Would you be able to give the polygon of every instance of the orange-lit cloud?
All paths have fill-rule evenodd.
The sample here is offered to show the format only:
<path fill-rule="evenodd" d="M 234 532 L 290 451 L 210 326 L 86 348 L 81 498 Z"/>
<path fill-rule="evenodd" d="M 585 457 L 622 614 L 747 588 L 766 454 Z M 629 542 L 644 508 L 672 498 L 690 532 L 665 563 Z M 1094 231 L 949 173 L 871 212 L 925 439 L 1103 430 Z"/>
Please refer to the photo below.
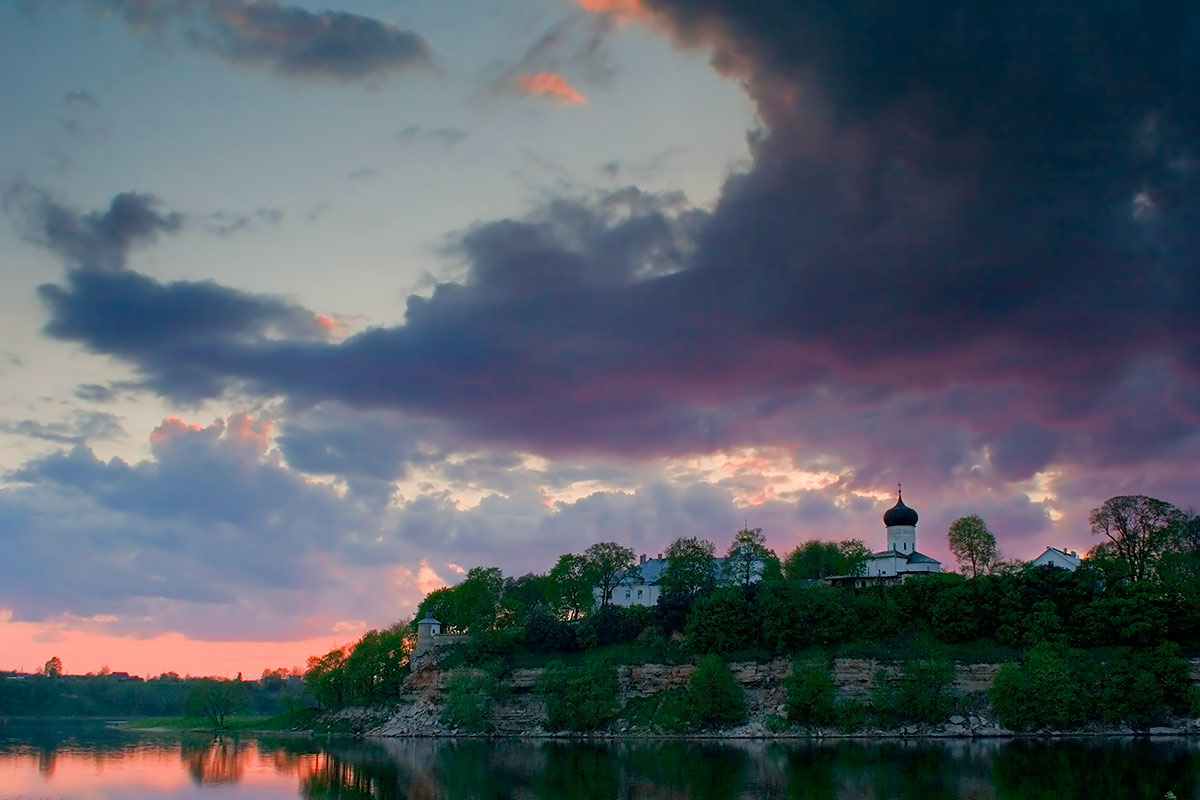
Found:
<path fill-rule="evenodd" d="M 516 79 L 516 85 L 522 92 L 547 97 L 566 104 L 581 104 L 586 102 L 586 98 L 566 81 L 562 76 L 551 72 L 520 74 Z"/>
<path fill-rule="evenodd" d="M 591 12 L 612 14 L 622 19 L 634 17 L 643 17 L 648 13 L 640 0 L 578 0 L 579 5 L 586 10 Z"/>
<path fill-rule="evenodd" d="M 326 338 L 334 340 L 344 339 L 349 333 L 349 327 L 347 323 L 335 316 L 317 314 L 313 316 L 313 321 Z"/>

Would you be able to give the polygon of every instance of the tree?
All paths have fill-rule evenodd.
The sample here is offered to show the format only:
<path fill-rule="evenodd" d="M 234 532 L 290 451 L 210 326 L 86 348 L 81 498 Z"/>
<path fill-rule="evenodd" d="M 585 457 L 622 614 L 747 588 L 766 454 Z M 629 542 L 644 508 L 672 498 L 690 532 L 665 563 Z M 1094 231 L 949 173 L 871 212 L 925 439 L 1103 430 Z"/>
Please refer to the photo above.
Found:
<path fill-rule="evenodd" d="M 1117 556 L 1127 564 L 1129 580 L 1138 581 L 1145 579 L 1153 572 L 1154 562 L 1176 543 L 1177 539 L 1188 524 L 1187 516 L 1179 509 L 1169 503 L 1141 495 L 1113 496 L 1091 512 L 1090 517 L 1092 535 L 1104 535 L 1112 544 Z"/>
<path fill-rule="evenodd" d="M 303 677 L 304 686 L 319 703 L 330 708 L 340 708 L 350 702 L 351 694 L 345 666 L 347 655 L 344 647 L 330 651 L 323 656 L 310 656 L 307 661 L 307 668 Z"/>
<path fill-rule="evenodd" d="M 547 600 L 549 577 L 544 574 L 529 573 L 520 577 L 504 579 L 500 611 L 501 627 L 521 626 L 535 609 L 546 606 Z"/>
<path fill-rule="evenodd" d="M 216 728 L 222 727 L 228 715 L 247 707 L 248 696 L 244 682 L 237 680 L 200 679 L 195 683 L 185 701 L 185 711 L 188 716 L 208 718 Z"/>
<path fill-rule="evenodd" d="M 599 542 L 588 547 L 584 554 L 586 561 L 586 572 L 592 584 L 600 590 L 601 606 L 607 606 L 611 600 L 613 592 L 618 586 L 627 585 L 641 578 L 636 561 L 636 554 L 634 550 L 614 542 Z"/>
<path fill-rule="evenodd" d="M 395 631 L 371 630 L 364 634 L 345 659 L 343 667 L 350 700 L 355 703 L 366 704 L 377 702 L 396 695 L 407 672 L 408 646 L 402 634 Z"/>
<path fill-rule="evenodd" d="M 807 580 L 824 578 L 829 576 L 860 575 L 865 571 L 866 563 L 871 556 L 871 552 L 861 540 L 850 539 L 837 543 L 813 540 L 802 544 L 796 548 L 784 559 L 783 566 L 784 575 L 789 580 Z"/>
<path fill-rule="evenodd" d="M 546 592 L 548 601 L 554 614 L 569 620 L 581 617 L 593 604 L 592 585 L 588 572 L 588 563 L 584 556 L 572 554 L 563 554 L 549 573 Z"/>
<path fill-rule="evenodd" d="M 775 556 L 773 552 L 766 547 L 764 535 L 761 528 L 744 529 L 737 532 L 724 561 L 723 576 L 726 580 L 747 588 L 762 575 L 765 559 Z"/>
<path fill-rule="evenodd" d="M 462 625 L 462 629 L 472 633 L 495 629 L 500 616 L 504 579 L 501 569 L 494 567 L 473 567 L 467 573 L 465 579 L 453 588 L 457 613 Z"/>
<path fill-rule="evenodd" d="M 744 689 L 736 680 L 727 664 L 718 655 L 710 654 L 701 658 L 695 670 L 689 678 L 687 696 L 688 704 L 700 727 L 718 727 L 744 723 L 747 715 Z"/>
<path fill-rule="evenodd" d="M 717 573 L 715 553 L 715 545 L 711 542 L 693 537 L 687 538 L 680 537 L 668 546 L 665 552 L 667 562 L 659 581 L 659 585 L 664 594 L 678 594 L 692 596 L 715 587 Z"/>
<path fill-rule="evenodd" d="M 949 549 L 958 562 L 964 574 L 969 573 L 969 577 L 976 577 L 983 572 L 997 559 L 997 546 L 995 537 L 988 529 L 983 519 L 978 515 L 970 515 L 954 520 L 948 531 Z"/>
<path fill-rule="evenodd" d="M 47 660 L 40 671 L 43 676 L 50 677 L 60 677 L 63 673 L 63 663 L 56 655 Z"/>

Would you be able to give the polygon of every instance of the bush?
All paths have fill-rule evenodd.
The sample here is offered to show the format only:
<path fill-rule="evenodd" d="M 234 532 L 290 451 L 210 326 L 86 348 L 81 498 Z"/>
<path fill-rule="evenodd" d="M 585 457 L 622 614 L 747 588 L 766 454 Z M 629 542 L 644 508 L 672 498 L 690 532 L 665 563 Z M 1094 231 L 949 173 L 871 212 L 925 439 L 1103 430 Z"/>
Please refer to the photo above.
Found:
<path fill-rule="evenodd" d="M 464 660 L 470 665 L 502 674 L 509 670 L 518 647 L 518 638 L 522 631 L 498 630 L 500 631 L 487 631 L 472 635 L 464 647 Z"/>
<path fill-rule="evenodd" d="M 856 699 L 835 702 L 833 712 L 835 725 L 841 732 L 857 732 L 866 726 L 869 716 L 869 710 L 866 705 Z"/>
<path fill-rule="evenodd" d="M 798 724 L 827 725 L 834 721 L 835 690 L 831 674 L 823 663 L 809 662 L 802 664 L 796 664 L 791 675 L 786 682 L 786 713 L 789 720 Z"/>
<path fill-rule="evenodd" d="M 489 718 L 497 691 L 498 682 L 493 676 L 485 674 L 481 675 L 469 669 L 458 669 L 451 671 L 447 683 L 447 696 L 440 718 L 442 723 L 448 727 L 470 734 L 485 733 L 491 730 Z"/>
<path fill-rule="evenodd" d="M 747 717 L 745 694 L 741 685 L 737 682 L 728 666 L 718 656 L 709 654 L 701 659 L 688 683 L 688 700 L 696 722 L 703 727 L 717 727 L 744 723 Z"/>
<path fill-rule="evenodd" d="M 609 605 L 603 607 L 583 620 L 578 627 L 577 636 L 579 646 L 586 650 L 630 642 L 637 638 L 647 627 L 652 613 L 649 608 L 638 606 L 627 608 L 621 608 Z"/>
<path fill-rule="evenodd" d="M 648 697 L 632 699 L 624 709 L 621 716 L 632 725 L 652 727 L 663 733 L 684 733 L 694 724 L 694 715 L 686 688 L 680 687 L 659 692 Z"/>
<path fill-rule="evenodd" d="M 689 615 L 685 628 L 685 642 L 690 651 L 701 654 L 726 654 L 751 647 L 758 637 L 758 627 L 742 589 L 735 586 L 718 590 L 696 602 Z"/>
<path fill-rule="evenodd" d="M 993 708 L 1001 724 L 1015 730 L 1027 730 L 1046 727 L 1061 728 L 1076 726 L 1086 718 L 1086 705 L 1081 701 L 1089 695 L 1081 684 L 1077 670 L 1073 670 L 1064 648 L 1049 643 L 1033 647 L 1027 654 L 1023 664 L 1005 664 L 998 672 L 990 692 Z"/>
<path fill-rule="evenodd" d="M 537 608 L 529 616 L 524 626 L 523 637 L 526 648 L 533 652 L 543 653 L 568 652 L 575 650 L 577 646 L 576 634 L 571 626 L 551 614 L 543 608 Z"/>
<path fill-rule="evenodd" d="M 950 713 L 954 700 L 953 688 L 954 664 L 945 658 L 933 658 L 908 662 L 903 670 L 899 695 L 900 709 L 898 716 L 905 721 L 932 724 L 942 722 Z"/>
<path fill-rule="evenodd" d="M 552 731 L 584 731 L 596 729 L 612 721 L 620 708 L 617 698 L 617 676 L 615 667 L 605 661 L 594 659 L 581 667 L 569 667 L 560 660 L 552 661 L 546 668 L 534 689 L 544 695 L 547 713 L 546 728 Z"/>

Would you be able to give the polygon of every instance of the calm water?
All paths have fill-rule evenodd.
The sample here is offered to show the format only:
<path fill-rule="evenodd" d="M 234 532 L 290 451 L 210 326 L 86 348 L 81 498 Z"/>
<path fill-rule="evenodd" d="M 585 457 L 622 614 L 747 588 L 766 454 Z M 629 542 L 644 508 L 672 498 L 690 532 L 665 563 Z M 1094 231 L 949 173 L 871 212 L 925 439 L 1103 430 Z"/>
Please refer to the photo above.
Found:
<path fill-rule="evenodd" d="M 1180 798 L 1200 798 L 1200 745 L 1175 740 L 1137 741 L 878 743 L 844 742 L 828 744 L 744 742 L 721 745 L 677 742 L 623 743 L 610 746 L 555 742 L 403 741 L 368 742 L 132 735 L 75 723 L 33 725 L 0 720 L 0 798 L 26 800 L 186 798 L 209 800 L 248 798 L 410 799 L 523 798 L 546 800 L 593 798 L 726 800 L 768 798 L 978 798 L 1089 798 L 1162 798 L 1169 789 Z"/>

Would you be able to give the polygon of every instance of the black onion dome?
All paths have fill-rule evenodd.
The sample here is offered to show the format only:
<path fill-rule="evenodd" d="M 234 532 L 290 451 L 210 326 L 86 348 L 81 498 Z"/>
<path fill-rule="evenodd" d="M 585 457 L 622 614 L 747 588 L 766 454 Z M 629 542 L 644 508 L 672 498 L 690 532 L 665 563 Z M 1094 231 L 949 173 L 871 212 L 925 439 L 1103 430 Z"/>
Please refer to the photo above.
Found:
<path fill-rule="evenodd" d="M 918 521 L 918 514 L 915 509 L 906 506 L 900 497 L 895 506 L 888 510 L 882 517 L 886 527 L 902 525 L 907 526 L 915 526 Z"/>

